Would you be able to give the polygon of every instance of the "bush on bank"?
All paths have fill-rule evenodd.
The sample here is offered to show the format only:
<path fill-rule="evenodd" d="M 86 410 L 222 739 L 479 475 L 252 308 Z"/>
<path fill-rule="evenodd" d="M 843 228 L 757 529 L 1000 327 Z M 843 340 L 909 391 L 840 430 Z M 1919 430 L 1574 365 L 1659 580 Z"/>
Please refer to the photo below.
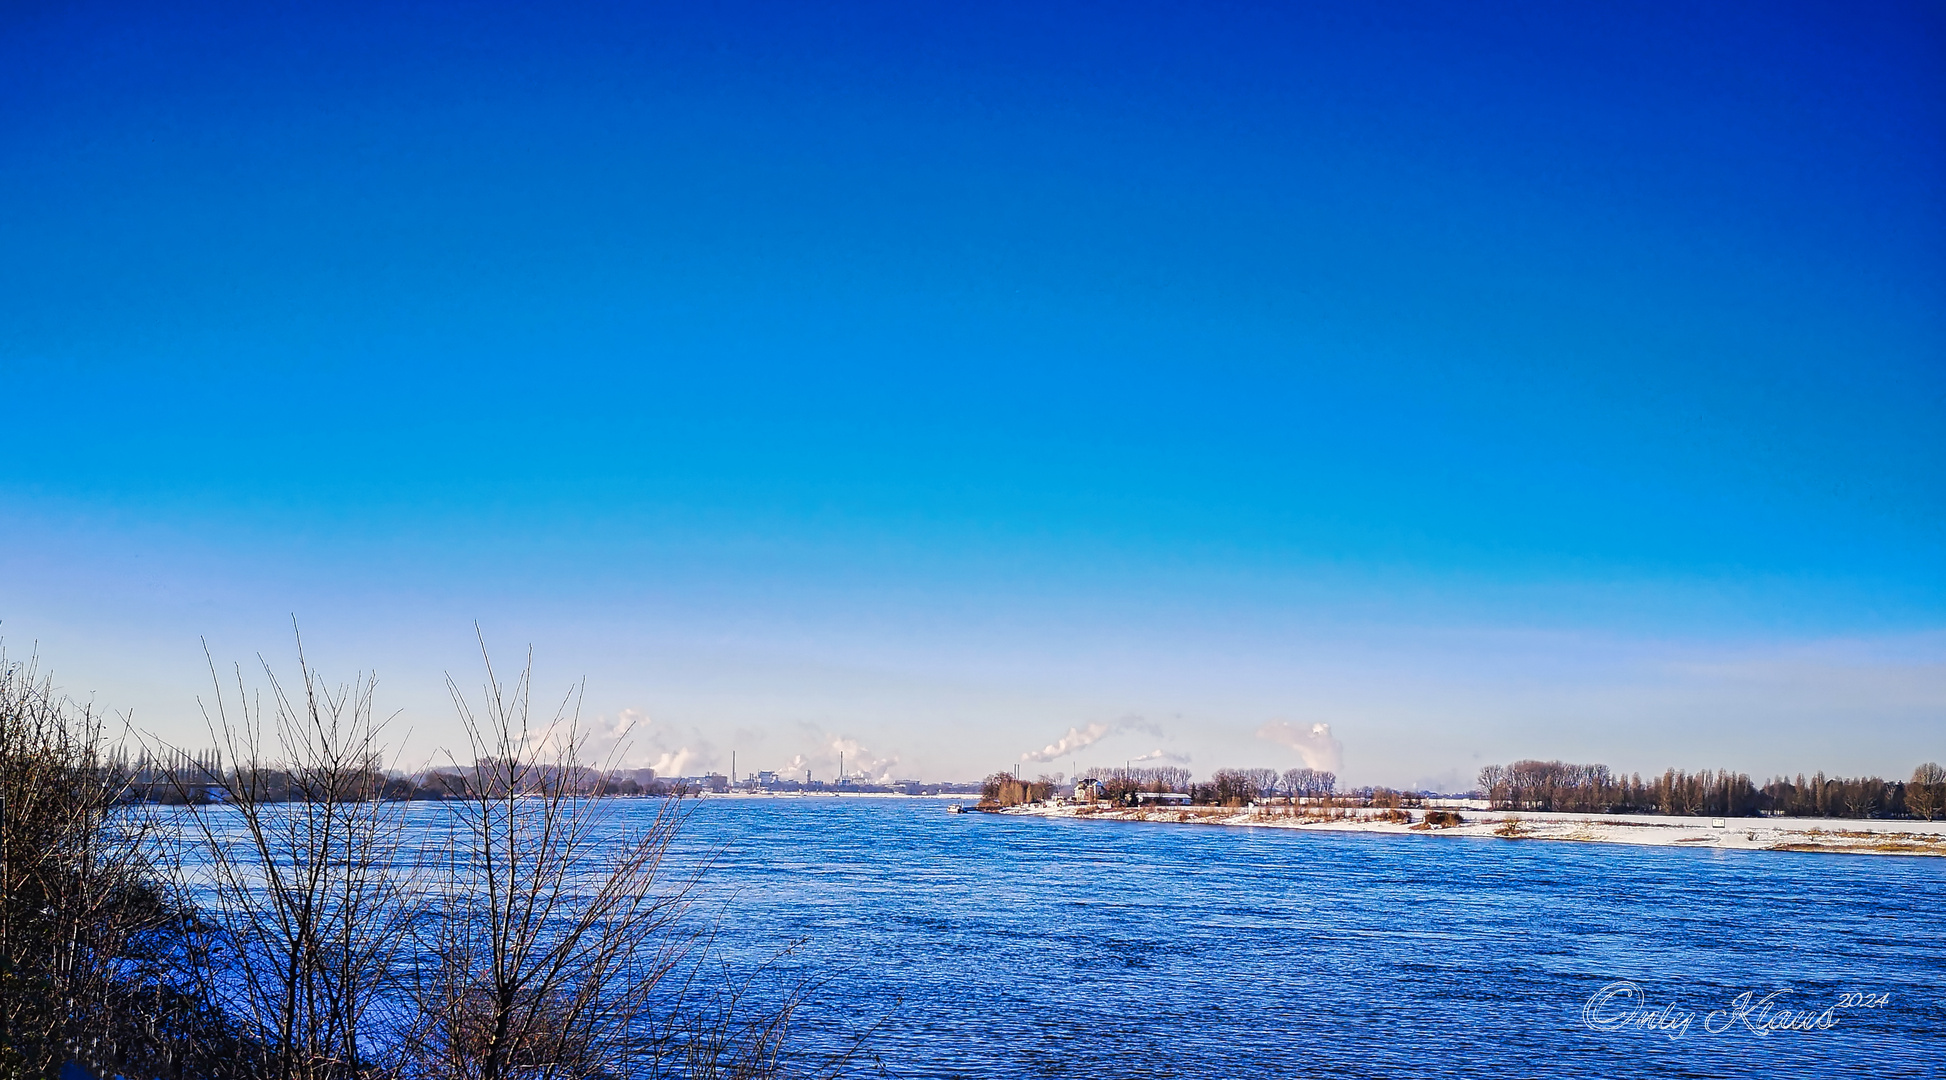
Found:
<path fill-rule="evenodd" d="M 381 725 L 373 720 L 371 680 L 333 688 L 319 682 L 300 656 L 301 681 L 289 695 L 267 667 L 268 693 L 215 698 L 212 725 L 231 764 L 166 754 L 173 799 L 110 752 L 99 717 L 62 699 L 31 664 L 0 664 L 0 1078 L 50 1077 L 71 1061 L 104 1076 L 260 1080 L 589 1080 L 632 1077 L 763 1078 L 845 1074 L 859 1058 L 864 1036 L 839 1053 L 787 1055 L 790 1028 L 811 984 L 731 980 L 690 916 L 692 878 L 664 871 L 686 813 L 680 801 L 667 801 L 651 823 L 620 836 L 605 801 L 580 798 L 572 785 L 549 782 L 577 769 L 571 713 L 534 719 L 528 671 L 504 685 L 493 678 L 471 699 L 452 688 L 469 739 L 469 793 L 449 801 L 452 828 L 429 858 L 406 858 L 400 803 L 383 798 Z"/>

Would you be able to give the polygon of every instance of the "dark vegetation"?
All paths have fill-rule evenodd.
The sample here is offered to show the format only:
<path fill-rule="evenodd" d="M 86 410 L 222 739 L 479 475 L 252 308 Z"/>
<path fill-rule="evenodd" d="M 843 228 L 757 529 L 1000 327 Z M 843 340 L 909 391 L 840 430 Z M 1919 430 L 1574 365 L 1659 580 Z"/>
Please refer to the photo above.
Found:
<path fill-rule="evenodd" d="M 981 804 L 987 806 L 1011 806 L 1043 801 L 1051 797 L 1061 778 L 1057 776 L 1044 776 L 1032 781 L 1021 780 L 1009 772 L 1000 772 L 991 775 L 982 782 Z"/>
<path fill-rule="evenodd" d="M 627 1077 L 756 1078 L 844 1074 L 860 1061 L 861 1035 L 838 1053 L 788 1053 L 793 1023 L 814 987 L 771 965 L 739 975 L 715 955 L 693 908 L 697 870 L 672 871 L 669 859 L 687 809 L 675 798 L 639 826 L 612 816 L 612 802 L 582 797 L 590 771 L 577 762 L 571 699 L 551 715 L 532 712 L 528 672 L 468 697 L 453 686 L 471 762 L 439 770 L 466 783 L 441 795 L 449 816 L 433 844 L 417 845 L 403 825 L 404 792 L 381 767 L 384 750 L 368 678 L 341 688 L 322 684 L 299 657 L 300 681 L 287 689 L 266 666 L 266 692 L 237 685 L 211 702 L 211 727 L 224 752 L 193 757 L 154 747 L 134 760 L 110 752 L 100 717 L 61 698 L 31 665 L 0 663 L 0 1077 L 49 1077 L 73 1061 L 103 1076 L 301 1080 L 590 1080 Z"/>
<path fill-rule="evenodd" d="M 1133 804 L 1139 794 L 1186 793 L 1195 805 L 1240 806 L 1257 801 L 1273 799 L 1314 799 L 1330 796 L 1336 789 L 1336 774 L 1308 769 L 1294 769 L 1281 773 L 1269 768 L 1216 770 L 1207 782 L 1195 783 L 1189 770 L 1178 766 L 1147 768 L 1093 768 L 1082 774 L 1081 781 L 1099 783 L 1100 797 L 1116 803 Z"/>
<path fill-rule="evenodd" d="M 1722 771 L 1689 772 L 1672 769 L 1651 778 L 1615 773 L 1605 766 L 1528 760 L 1482 769 L 1475 797 L 1485 798 L 1497 810 L 1582 813 L 1938 819 L 1946 818 L 1946 769 L 1932 762 L 1919 766 L 1905 782 L 1874 777 L 1780 776 L 1758 786 L 1745 774 Z M 1144 795 L 1183 794 L 1191 805 L 1217 807 L 1324 804 L 1333 809 L 1364 808 L 1390 812 L 1383 820 L 1410 820 L 1404 810 L 1422 805 L 1428 794 L 1370 787 L 1339 793 L 1334 773 L 1309 769 L 1219 769 L 1200 783 L 1183 767 L 1091 769 L 1079 776 L 1074 790 L 1078 796 L 1125 806 L 1138 804 Z M 985 781 L 984 803 L 1003 806 L 1041 801 L 1063 792 L 1061 776 L 1043 776 L 1032 782 L 1017 780 L 1011 773 L 996 773 Z M 1446 824 L 1444 813 L 1429 810 L 1425 819 L 1438 828 Z"/>
<path fill-rule="evenodd" d="M 71 1057 L 145 1076 L 226 1076 L 244 1041 L 225 1015 L 209 1008 L 196 993 L 194 943 L 203 927 L 156 871 L 153 823 L 126 810 L 127 792 L 102 759 L 103 731 L 99 716 L 61 701 L 32 667 L 0 660 L 0 898 L 0 1076 L 40 1078 Z"/>
<path fill-rule="evenodd" d="M 1946 815 L 1946 771 L 1934 763 L 1921 764 L 1904 783 L 1876 777 L 1826 777 L 1821 771 L 1813 776 L 1777 777 L 1758 787 L 1747 774 L 1708 770 L 1692 773 L 1672 769 L 1652 778 L 1614 773 L 1604 765 L 1525 760 L 1481 770 L 1479 788 L 1497 810 L 1733 816 L 1790 816 L 1844 818 L 1912 818 L 1932 821 Z"/>
<path fill-rule="evenodd" d="M 1218 770 L 1207 783 L 1195 784 L 1188 769 L 1167 766 L 1144 768 L 1092 768 L 1076 780 L 1083 788 L 1098 784 L 1099 797 L 1115 803 L 1132 804 L 1143 794 L 1177 793 L 1190 795 L 1194 804 L 1237 807 L 1260 799 L 1288 796 L 1317 797 L 1332 793 L 1337 779 L 1330 773 L 1298 768 L 1282 774 L 1270 769 Z M 983 781 L 982 804 L 1006 806 L 1042 801 L 1051 797 L 1063 787 L 1064 776 L 1045 774 L 1032 781 L 1020 780 L 1011 772 L 998 772 Z"/>
<path fill-rule="evenodd" d="M 227 797 L 226 750 L 210 750 L 192 754 L 170 749 L 132 754 L 119 748 L 105 757 L 103 765 L 121 778 L 123 799 L 167 805 L 207 805 Z M 392 801 L 471 800 L 487 792 L 481 785 L 495 773 L 494 763 L 481 760 L 465 766 L 435 766 L 407 776 L 380 769 L 377 761 L 343 779 L 359 797 Z M 580 795 L 664 798 L 699 794 L 704 788 L 689 778 L 658 778 L 653 769 L 601 770 L 586 766 L 564 768 L 532 763 L 523 773 L 523 783 L 533 791 L 561 789 Z M 248 797 L 254 803 L 306 802 L 314 797 L 312 781 L 286 767 L 258 764 L 250 770 Z"/>

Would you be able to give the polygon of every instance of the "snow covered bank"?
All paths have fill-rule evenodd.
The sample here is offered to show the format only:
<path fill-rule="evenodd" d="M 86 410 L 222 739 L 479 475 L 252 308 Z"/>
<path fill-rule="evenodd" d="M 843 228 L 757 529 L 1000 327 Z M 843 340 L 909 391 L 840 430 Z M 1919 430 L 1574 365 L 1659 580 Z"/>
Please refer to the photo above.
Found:
<path fill-rule="evenodd" d="M 1728 818 L 1465 811 L 1459 825 L 1427 826 L 1424 811 L 1411 811 L 1411 823 L 1385 820 L 1383 809 L 1351 809 L 1332 811 L 1341 817 L 1293 816 L 1288 807 L 1238 809 L 1199 807 L 1138 809 L 1095 805 L 1034 804 L 993 811 L 1009 815 L 1218 825 L 1246 827 L 1524 840 L 1546 840 L 1724 848 L 1730 849 L 1946 856 L 1946 822 L 1786 818 Z"/>

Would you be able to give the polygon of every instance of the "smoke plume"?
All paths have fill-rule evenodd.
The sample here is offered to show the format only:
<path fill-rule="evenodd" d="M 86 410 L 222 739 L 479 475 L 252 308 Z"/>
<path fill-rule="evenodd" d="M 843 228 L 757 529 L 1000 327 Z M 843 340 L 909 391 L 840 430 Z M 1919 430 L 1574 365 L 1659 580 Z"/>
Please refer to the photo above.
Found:
<path fill-rule="evenodd" d="M 1146 754 L 1141 755 L 1131 759 L 1131 764 L 1137 764 L 1147 762 L 1163 762 L 1181 765 L 1189 764 L 1192 758 L 1188 755 L 1167 751 L 1160 747 Z"/>
<path fill-rule="evenodd" d="M 1332 735 L 1329 723 L 1317 723 L 1307 726 L 1281 721 L 1271 721 L 1264 724 L 1256 732 L 1257 738 L 1289 746 L 1298 752 L 1307 768 L 1320 771 L 1338 772 L 1342 766 L 1342 743 Z"/>
<path fill-rule="evenodd" d="M 815 777 L 834 778 L 841 762 L 846 776 L 870 783 L 886 784 L 895 780 L 894 771 L 900 760 L 898 755 L 881 756 L 854 738 L 836 735 L 810 724 L 803 724 L 803 728 L 815 746 L 794 756 L 779 770 L 789 777 L 810 768 Z"/>
<path fill-rule="evenodd" d="M 1116 721 L 1094 721 L 1085 728 L 1071 727 L 1064 736 L 1039 750 L 1022 753 L 1019 758 L 1023 762 L 1050 762 L 1069 755 L 1094 744 L 1111 735 L 1124 731 L 1138 731 L 1159 735 L 1161 731 L 1138 716 L 1129 716 Z"/>
<path fill-rule="evenodd" d="M 625 709 L 613 717 L 604 716 L 578 722 L 576 726 L 557 725 L 533 740 L 539 748 L 550 754 L 565 750 L 571 739 L 575 745 L 574 758 L 583 765 L 599 768 L 631 769 L 652 768 L 657 776 L 675 777 L 693 775 L 717 765 L 716 750 L 693 729 L 685 735 L 670 724 L 657 723 L 639 710 Z"/>

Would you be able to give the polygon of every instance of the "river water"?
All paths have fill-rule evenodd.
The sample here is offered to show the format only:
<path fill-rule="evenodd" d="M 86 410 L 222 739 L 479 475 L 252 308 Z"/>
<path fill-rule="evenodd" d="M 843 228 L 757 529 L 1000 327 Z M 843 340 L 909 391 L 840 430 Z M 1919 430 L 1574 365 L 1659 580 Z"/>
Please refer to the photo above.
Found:
<path fill-rule="evenodd" d="M 869 1042 L 891 1075 L 908 1077 L 1521 1076 L 1946 1076 L 1945 860 L 1349 834 L 948 814 L 937 800 L 848 798 L 715 799 L 698 804 L 682 841 L 690 854 L 714 853 L 705 891 L 731 956 L 759 957 L 791 937 L 809 938 L 799 962 L 829 979 L 800 1031 L 811 1045 L 835 1038 L 844 1024 L 879 1023 Z M 1768 1030 L 1787 1010 L 1824 1017 L 1808 1030 Z M 620 814 L 653 813 L 653 803 L 619 801 Z M 1609 997 L 1590 1014 L 1587 1000 L 1607 986 Z"/>
<path fill-rule="evenodd" d="M 1946 1076 L 1946 859 L 1341 833 L 950 813 L 932 798 L 726 798 L 693 802 L 670 869 L 673 880 L 701 870 L 697 915 L 718 927 L 714 946 L 733 969 L 750 970 L 796 939 L 805 944 L 766 977 L 771 988 L 803 977 L 819 984 L 794 1033 L 808 1061 L 857 1037 L 893 1077 L 1719 1077 Z M 444 843 L 451 816 L 439 802 L 402 805 L 409 834 L 400 854 Z M 616 827 L 642 826 L 662 808 L 656 799 L 604 801 Z M 1771 1030 L 1780 1019 L 1816 1017 L 1809 1030 Z"/>

